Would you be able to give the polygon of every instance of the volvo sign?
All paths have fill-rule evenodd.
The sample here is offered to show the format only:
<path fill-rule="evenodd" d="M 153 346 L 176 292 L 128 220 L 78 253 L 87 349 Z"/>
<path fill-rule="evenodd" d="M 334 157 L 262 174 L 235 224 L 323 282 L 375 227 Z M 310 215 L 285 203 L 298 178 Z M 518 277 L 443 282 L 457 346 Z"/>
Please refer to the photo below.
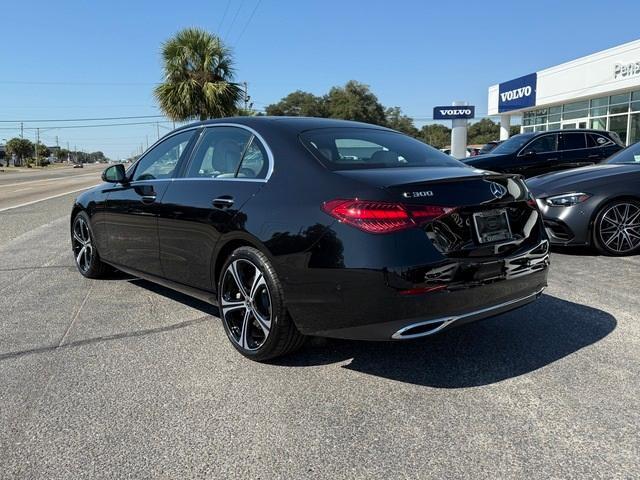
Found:
<path fill-rule="evenodd" d="M 498 109 L 499 113 L 531 107 L 535 106 L 536 102 L 537 74 L 534 73 L 499 84 L 499 90 Z"/>
<path fill-rule="evenodd" d="M 475 106 L 436 106 L 433 110 L 433 120 L 444 120 L 467 119 L 473 119 L 475 115 Z"/>

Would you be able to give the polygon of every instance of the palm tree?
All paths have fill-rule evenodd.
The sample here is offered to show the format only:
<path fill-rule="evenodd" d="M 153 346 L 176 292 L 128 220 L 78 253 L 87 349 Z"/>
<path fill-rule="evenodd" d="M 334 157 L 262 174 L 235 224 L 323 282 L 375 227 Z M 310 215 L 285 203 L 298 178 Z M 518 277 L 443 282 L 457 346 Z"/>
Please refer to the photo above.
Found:
<path fill-rule="evenodd" d="M 162 52 L 165 81 L 154 89 L 154 94 L 164 114 L 174 121 L 183 121 L 196 118 L 203 120 L 210 118 L 217 118 L 234 115 L 237 110 L 237 104 L 241 97 L 241 90 L 238 84 L 232 82 L 234 74 L 233 59 L 230 51 L 218 36 L 197 28 L 185 28 L 163 44 Z"/>

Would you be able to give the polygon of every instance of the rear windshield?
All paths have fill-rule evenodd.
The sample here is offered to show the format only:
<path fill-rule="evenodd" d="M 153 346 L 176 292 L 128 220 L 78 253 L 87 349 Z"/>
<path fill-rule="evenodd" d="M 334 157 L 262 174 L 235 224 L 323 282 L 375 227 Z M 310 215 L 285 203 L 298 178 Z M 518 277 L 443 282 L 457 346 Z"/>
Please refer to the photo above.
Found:
<path fill-rule="evenodd" d="M 299 136 L 304 144 L 329 170 L 343 170 L 384 168 L 464 166 L 464 164 L 430 146 L 412 138 L 398 133 L 375 129 L 359 128 L 329 128 L 306 131 Z"/>
<path fill-rule="evenodd" d="M 535 135 L 531 134 L 518 134 L 511 137 L 500 144 L 494 149 L 489 153 L 494 154 L 507 154 L 514 153 L 524 145 L 528 141 Z"/>

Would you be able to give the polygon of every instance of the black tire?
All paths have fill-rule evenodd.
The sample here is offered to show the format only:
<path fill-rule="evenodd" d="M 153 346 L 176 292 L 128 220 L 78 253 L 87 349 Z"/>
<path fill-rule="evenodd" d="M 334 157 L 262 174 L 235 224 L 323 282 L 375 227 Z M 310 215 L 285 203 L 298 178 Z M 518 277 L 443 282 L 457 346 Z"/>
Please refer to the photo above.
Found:
<path fill-rule="evenodd" d="M 89 278 L 96 279 L 105 277 L 109 270 L 109 266 L 101 261 L 97 248 L 94 241 L 95 237 L 93 233 L 88 215 L 83 210 L 74 217 L 71 229 L 71 239 L 74 262 L 78 270 L 84 277 Z"/>
<path fill-rule="evenodd" d="M 610 242 L 607 241 L 611 238 L 611 231 L 616 228 L 611 220 L 613 209 L 617 209 L 616 215 L 622 215 L 627 204 L 630 210 L 634 211 L 640 211 L 640 201 L 633 199 L 619 199 L 609 202 L 600 208 L 594 222 L 592 230 L 593 244 L 600 253 L 609 256 L 623 256 L 632 255 L 640 253 L 640 241 L 635 236 L 636 232 L 640 234 L 640 230 L 638 226 L 633 227 L 633 231 L 634 235 L 627 237 L 627 240 L 621 239 L 614 239 Z M 640 225 L 640 219 L 635 219 L 633 225 Z M 639 242 L 635 246 L 634 242 Z"/>
<path fill-rule="evenodd" d="M 266 256 L 257 249 L 249 247 L 239 247 L 227 258 L 219 276 L 218 289 L 218 296 L 220 315 L 225 331 L 232 345 L 244 356 L 255 361 L 265 361 L 291 353 L 303 345 L 305 338 L 297 329 L 285 307 L 283 289 L 274 269 Z M 237 278 L 244 288 L 238 287 Z M 255 269 L 253 276 L 250 269 Z"/>

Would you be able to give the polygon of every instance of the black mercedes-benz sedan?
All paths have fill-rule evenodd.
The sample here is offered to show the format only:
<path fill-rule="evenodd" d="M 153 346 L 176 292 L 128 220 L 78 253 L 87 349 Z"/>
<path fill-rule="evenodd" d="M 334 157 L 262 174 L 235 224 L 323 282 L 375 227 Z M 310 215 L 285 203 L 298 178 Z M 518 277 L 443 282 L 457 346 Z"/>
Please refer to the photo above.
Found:
<path fill-rule="evenodd" d="M 521 177 L 488 173 L 467 166 L 425 144 L 387 128 L 354 122 L 306 118 L 243 117 L 202 122 L 179 128 L 158 141 L 126 171 L 122 165 L 112 165 L 103 172 L 104 183 L 80 195 L 73 206 L 70 225 L 73 250 L 78 269 L 85 277 L 102 277 L 110 267 L 156 282 L 218 305 L 224 328 L 233 346 L 249 359 L 264 360 L 287 353 L 301 345 L 306 335 L 375 340 L 401 340 L 430 335 L 450 327 L 511 310 L 537 299 L 547 283 L 548 242 L 538 209 Z"/>
<path fill-rule="evenodd" d="M 564 130 L 523 133 L 514 136 L 501 143 L 488 154 L 470 157 L 462 161 L 471 166 L 496 172 L 521 174 L 526 177 L 531 177 L 555 171 L 570 169 L 599 163 L 624 147 L 618 135 L 613 132 L 580 129 L 576 130 Z"/>
<path fill-rule="evenodd" d="M 544 218 L 544 222 L 551 242 L 560 245 L 594 245 L 602 254 L 615 255 L 628 255 L 640 253 L 640 143 L 637 143 L 614 155 L 604 164 L 534 177 L 526 182 L 535 195 Z"/>

